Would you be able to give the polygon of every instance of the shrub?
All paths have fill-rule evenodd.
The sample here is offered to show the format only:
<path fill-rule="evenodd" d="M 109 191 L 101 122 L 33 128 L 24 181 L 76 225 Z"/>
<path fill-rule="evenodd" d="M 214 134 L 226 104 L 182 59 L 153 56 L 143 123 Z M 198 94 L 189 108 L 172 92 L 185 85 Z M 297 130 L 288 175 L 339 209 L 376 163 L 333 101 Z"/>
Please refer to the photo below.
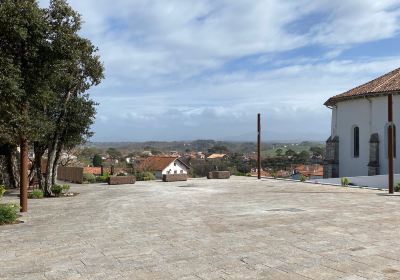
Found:
<path fill-rule="evenodd" d="M 83 176 L 83 181 L 86 183 L 94 183 L 96 182 L 96 178 L 95 175 L 94 175 L 90 173 L 84 173 Z"/>
<path fill-rule="evenodd" d="M 307 178 L 306 176 L 302 174 L 300 177 L 300 181 L 303 182 L 304 182 L 308 179 Z"/>
<path fill-rule="evenodd" d="M 277 179 L 278 175 L 277 176 L 277 172 L 272 172 L 271 175 L 274 179 Z"/>
<path fill-rule="evenodd" d="M 136 176 L 136 180 L 139 181 L 149 181 L 154 180 L 156 179 L 153 173 L 149 172 L 138 172 L 134 175 Z"/>
<path fill-rule="evenodd" d="M 0 204 L 0 225 L 13 223 L 17 221 L 18 216 L 17 212 L 18 214 L 19 207 L 15 204 L 9 203 L 11 204 Z"/>
<path fill-rule="evenodd" d="M 29 198 L 32 199 L 42 199 L 44 196 L 44 194 L 42 190 L 38 189 L 35 189 L 37 190 L 33 190 L 30 194 L 29 192 Z"/>
<path fill-rule="evenodd" d="M 96 182 L 102 183 L 106 183 L 108 182 L 109 174 L 110 173 L 106 172 L 102 175 L 104 176 L 100 176 L 96 177 Z"/>
<path fill-rule="evenodd" d="M 55 184 L 55 186 L 54 184 L 51 188 L 52 193 L 57 197 L 59 197 L 61 194 L 63 190 L 63 187 L 60 185 Z"/>
<path fill-rule="evenodd" d="M 127 174 L 123 172 L 119 172 L 116 176 L 127 176 Z"/>
<path fill-rule="evenodd" d="M 66 184 L 62 186 L 62 193 L 66 194 L 67 193 L 68 193 L 70 189 L 70 185 Z"/>
<path fill-rule="evenodd" d="M 350 180 L 348 178 L 344 177 L 345 178 L 341 178 L 341 185 L 345 187 L 349 186 L 350 182 Z"/>
<path fill-rule="evenodd" d="M 5 186 L 4 185 L 0 185 L 0 199 L 1 199 L 6 191 Z"/>
<path fill-rule="evenodd" d="M 400 182 L 398 183 L 397 183 L 394 189 L 395 192 L 400 192 Z"/>

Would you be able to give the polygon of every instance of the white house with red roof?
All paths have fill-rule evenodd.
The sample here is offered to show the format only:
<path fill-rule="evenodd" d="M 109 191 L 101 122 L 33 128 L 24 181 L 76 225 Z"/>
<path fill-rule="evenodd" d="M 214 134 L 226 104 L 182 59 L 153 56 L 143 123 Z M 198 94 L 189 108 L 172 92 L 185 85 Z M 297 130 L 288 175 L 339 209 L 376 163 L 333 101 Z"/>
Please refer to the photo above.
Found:
<path fill-rule="evenodd" d="M 326 101 L 325 105 L 332 110 L 331 135 L 327 141 L 326 154 L 326 158 L 324 164 L 324 178 L 330 178 L 379 175 L 388 173 L 388 149 L 387 145 L 388 141 L 388 94 L 393 95 L 394 120 L 393 118 L 394 133 L 395 173 L 400 173 L 400 152 L 396 138 L 396 126 L 400 125 L 400 68 L 399 68 L 376 79 L 346 92 L 335 96 Z"/>
<path fill-rule="evenodd" d="M 157 179 L 162 179 L 162 176 L 168 174 L 187 174 L 190 168 L 184 161 L 177 157 L 165 156 L 153 156 L 145 159 L 140 165 L 139 169 L 143 171 L 148 171 L 153 172 Z"/>

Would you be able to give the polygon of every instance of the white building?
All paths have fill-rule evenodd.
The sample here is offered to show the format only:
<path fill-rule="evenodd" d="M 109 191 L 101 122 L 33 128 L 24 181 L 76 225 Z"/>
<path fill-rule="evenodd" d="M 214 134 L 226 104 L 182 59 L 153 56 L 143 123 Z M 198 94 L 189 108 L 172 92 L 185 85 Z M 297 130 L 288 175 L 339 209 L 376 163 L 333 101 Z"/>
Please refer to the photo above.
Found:
<path fill-rule="evenodd" d="M 396 154 L 399 149 L 396 139 L 396 126 L 400 124 L 400 80 L 400 68 L 399 68 L 372 81 L 339 95 L 332 97 L 324 104 L 332 110 L 331 135 L 327 141 L 326 156 L 324 167 L 324 178 L 347 177 L 387 174 L 388 172 L 387 132 L 388 124 L 388 95 L 393 94 L 395 168 L 395 173 L 400 173 L 400 155 L 396 158 Z"/>
<path fill-rule="evenodd" d="M 146 159 L 141 163 L 140 168 L 143 171 L 149 171 L 154 173 L 157 179 L 162 179 L 162 176 L 168 174 L 188 174 L 188 170 L 191 168 L 187 164 L 177 157 L 173 157 L 153 156 Z"/>

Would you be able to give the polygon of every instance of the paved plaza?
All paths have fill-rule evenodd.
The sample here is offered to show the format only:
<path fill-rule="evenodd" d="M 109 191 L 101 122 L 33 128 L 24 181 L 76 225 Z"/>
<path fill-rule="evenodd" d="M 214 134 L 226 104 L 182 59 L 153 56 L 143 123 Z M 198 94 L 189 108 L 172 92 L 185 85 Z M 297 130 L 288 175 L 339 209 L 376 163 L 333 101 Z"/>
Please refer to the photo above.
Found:
<path fill-rule="evenodd" d="M 30 200 L 30 212 L 22 216 L 23 224 L 4 226 L 0 227 L 0 279 L 182 279 L 325 279 L 400 279 L 400 196 L 388 196 L 381 191 L 348 188 L 263 179 L 233 177 L 229 180 L 217 180 L 195 179 L 179 183 L 138 182 L 134 185 L 110 186 L 104 184 L 72 186 L 71 190 L 81 193 L 75 197 L 54 199 Z M 7 196 L 5 201 L 17 201 L 17 197 Z"/>

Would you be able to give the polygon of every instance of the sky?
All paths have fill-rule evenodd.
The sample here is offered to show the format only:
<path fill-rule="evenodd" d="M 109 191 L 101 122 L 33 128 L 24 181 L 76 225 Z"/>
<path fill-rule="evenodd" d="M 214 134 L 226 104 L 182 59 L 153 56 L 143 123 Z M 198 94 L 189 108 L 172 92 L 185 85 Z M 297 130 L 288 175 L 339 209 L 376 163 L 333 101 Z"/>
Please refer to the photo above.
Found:
<path fill-rule="evenodd" d="M 105 67 L 105 79 L 102 84 L 90 90 L 91 97 L 99 103 L 96 120 L 92 128 L 95 134 L 91 141 L 160 141 L 204 139 L 256 141 L 256 114 L 262 113 L 263 141 L 276 141 L 325 140 L 329 137 L 331 111 L 322 104 L 330 97 L 348 90 L 394 69 L 400 67 L 400 0 L 350 0 L 342 1 L 320 0 L 300 0 L 292 1 L 270 0 L 69 0 L 70 5 L 82 15 L 84 23 L 81 33 L 96 45 Z M 40 0 L 40 6 L 48 6 L 48 0 Z"/>

